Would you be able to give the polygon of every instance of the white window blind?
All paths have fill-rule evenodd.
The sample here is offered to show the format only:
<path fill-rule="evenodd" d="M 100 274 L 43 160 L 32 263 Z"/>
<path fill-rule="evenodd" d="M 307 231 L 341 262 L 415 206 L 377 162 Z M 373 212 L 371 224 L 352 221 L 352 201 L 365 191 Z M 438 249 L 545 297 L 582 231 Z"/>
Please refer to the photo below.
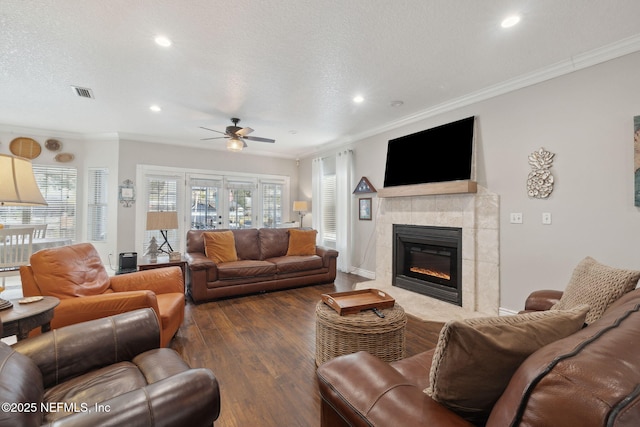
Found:
<path fill-rule="evenodd" d="M 277 183 L 262 182 L 262 222 L 264 227 L 276 227 L 282 223 L 283 213 L 282 206 L 283 208 L 283 199 L 284 185 Z"/>
<path fill-rule="evenodd" d="M 25 207 L 5 207 L 0 210 L 0 223 L 10 225 L 47 224 L 46 237 L 63 237 L 76 239 L 76 205 L 77 183 L 77 172 L 76 168 L 49 166 L 43 166 L 33 165 L 33 169 L 36 180 L 42 194 L 49 206 Z"/>
<path fill-rule="evenodd" d="M 90 241 L 107 241 L 107 224 L 108 202 L 107 197 L 108 169 L 104 168 L 90 168 L 88 172 L 88 202 L 87 225 L 87 236 Z"/>
<path fill-rule="evenodd" d="M 322 178 L 322 232 L 323 234 L 322 239 L 328 241 L 335 242 L 336 238 L 336 177 L 335 173 L 330 175 L 324 175 Z"/>

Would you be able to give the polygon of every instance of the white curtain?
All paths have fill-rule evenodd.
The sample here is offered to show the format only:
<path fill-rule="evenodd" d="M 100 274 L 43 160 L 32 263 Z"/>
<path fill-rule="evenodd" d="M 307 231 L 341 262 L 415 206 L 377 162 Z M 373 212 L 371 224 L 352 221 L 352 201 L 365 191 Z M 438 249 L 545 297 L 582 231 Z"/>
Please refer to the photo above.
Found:
<path fill-rule="evenodd" d="M 317 244 L 321 246 L 323 233 L 322 226 L 322 206 L 321 202 L 322 198 L 322 181 L 323 171 L 321 158 L 316 158 L 312 160 L 312 228 L 317 230 Z"/>
<path fill-rule="evenodd" d="M 336 249 L 339 253 L 337 264 L 338 271 L 349 272 L 351 268 L 352 236 L 352 223 L 353 219 L 352 210 L 353 199 L 352 195 L 353 183 L 353 150 L 344 150 L 337 153 L 336 158 Z"/>

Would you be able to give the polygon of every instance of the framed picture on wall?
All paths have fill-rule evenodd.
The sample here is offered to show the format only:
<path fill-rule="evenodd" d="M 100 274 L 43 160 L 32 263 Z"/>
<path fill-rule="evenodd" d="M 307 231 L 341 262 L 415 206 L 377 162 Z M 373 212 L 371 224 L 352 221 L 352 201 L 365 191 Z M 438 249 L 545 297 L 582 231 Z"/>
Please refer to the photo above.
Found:
<path fill-rule="evenodd" d="M 362 220 L 371 220 L 372 218 L 372 212 L 371 214 L 372 208 L 372 198 L 360 198 L 359 201 L 359 219 Z"/>

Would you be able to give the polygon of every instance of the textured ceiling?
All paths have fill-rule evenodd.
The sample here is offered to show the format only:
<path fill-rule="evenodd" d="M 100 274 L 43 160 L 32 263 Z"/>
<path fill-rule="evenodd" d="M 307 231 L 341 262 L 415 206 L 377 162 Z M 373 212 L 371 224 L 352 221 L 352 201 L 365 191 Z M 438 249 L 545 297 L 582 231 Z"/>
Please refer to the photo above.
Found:
<path fill-rule="evenodd" d="M 107 0 L 0 0 L 0 125 L 90 136 L 116 132 L 124 138 L 224 149 L 223 140 L 200 141 L 215 135 L 198 127 L 202 126 L 224 130 L 231 117 L 241 117 L 240 125 L 254 128 L 252 135 L 276 139 L 275 145 L 248 141 L 248 152 L 297 158 L 321 145 L 348 141 L 417 119 L 467 100 L 483 97 L 640 49 L 639 0 L 488 0 L 374 0 L 233 0 Z M 522 23 L 506 31 L 500 27 L 500 21 L 512 12 L 522 15 Z M 93 89 L 95 100 L 78 98 L 71 89 L 72 84 Z M 159 48 L 152 39 L 160 33 L 174 41 L 170 48 Z M 351 101 L 356 93 L 366 98 L 360 105 Z M 151 113 L 149 105 L 158 103 L 163 112 Z M 401 107 L 389 106 L 395 100 L 403 100 Z"/>

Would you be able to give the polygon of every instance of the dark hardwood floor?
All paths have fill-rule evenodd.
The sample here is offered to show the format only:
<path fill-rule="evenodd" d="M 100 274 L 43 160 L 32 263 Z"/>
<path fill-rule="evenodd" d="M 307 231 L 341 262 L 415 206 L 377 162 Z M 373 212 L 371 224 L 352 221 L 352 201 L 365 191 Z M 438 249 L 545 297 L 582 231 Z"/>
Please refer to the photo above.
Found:
<path fill-rule="evenodd" d="M 259 425 L 263 427 L 320 426 L 320 398 L 317 388 L 315 372 L 315 307 L 322 293 L 352 290 L 356 282 L 368 280 L 360 276 L 338 273 L 335 283 L 239 297 L 196 305 L 190 302 L 186 306 L 185 321 L 171 344 L 192 367 L 207 367 L 213 371 L 219 382 L 221 393 L 221 414 L 215 427 L 242 427 Z M 435 346 L 442 323 L 425 322 L 409 315 L 406 331 L 407 355 L 412 355 Z"/>

